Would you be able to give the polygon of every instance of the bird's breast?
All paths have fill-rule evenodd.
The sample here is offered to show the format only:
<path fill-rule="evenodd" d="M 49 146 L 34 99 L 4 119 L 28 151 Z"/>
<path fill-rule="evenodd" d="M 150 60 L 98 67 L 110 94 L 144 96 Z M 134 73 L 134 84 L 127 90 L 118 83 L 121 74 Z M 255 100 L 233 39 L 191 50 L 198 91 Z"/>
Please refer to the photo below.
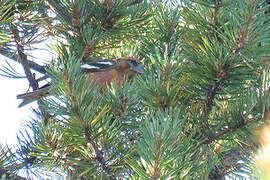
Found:
<path fill-rule="evenodd" d="M 109 85 L 113 82 L 115 82 L 117 84 L 118 88 L 120 88 L 122 83 L 123 83 L 124 78 L 119 76 L 119 74 L 116 70 L 112 69 L 112 70 L 102 72 L 88 73 L 87 76 L 92 80 L 94 84 L 97 84 L 101 86 L 105 86 Z"/>

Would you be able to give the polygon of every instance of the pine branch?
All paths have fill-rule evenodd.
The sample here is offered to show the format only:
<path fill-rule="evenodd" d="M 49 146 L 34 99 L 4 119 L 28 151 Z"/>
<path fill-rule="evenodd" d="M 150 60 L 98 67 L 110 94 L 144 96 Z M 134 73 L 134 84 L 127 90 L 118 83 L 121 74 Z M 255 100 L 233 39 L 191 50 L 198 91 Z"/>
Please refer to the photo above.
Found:
<path fill-rule="evenodd" d="M 246 152 L 250 152 L 251 150 L 252 149 L 247 146 L 242 146 L 241 149 L 232 149 L 230 150 L 223 156 L 223 160 L 217 165 L 212 169 L 209 175 L 209 179 L 212 180 L 218 179 L 225 180 L 225 175 L 231 172 L 239 170 L 242 166 L 237 164 L 239 160 L 243 160 L 246 154 L 251 154 Z M 228 126 L 220 128 L 215 134 L 207 139 L 204 143 L 209 144 L 217 140 L 224 135 L 230 132 L 234 132 L 237 130 L 242 128 L 252 122 L 256 120 L 257 119 L 249 119 L 247 120 L 243 120 L 236 124 L 228 127 Z M 243 151 L 243 147 L 244 149 L 245 151 Z"/>
<path fill-rule="evenodd" d="M 242 128 L 252 122 L 258 119 L 252 118 L 251 119 L 245 120 L 244 119 L 240 121 L 240 122 L 233 125 L 227 126 L 221 128 L 217 131 L 211 136 L 207 138 L 208 139 L 203 142 L 206 144 L 208 144 L 213 142 L 217 140 L 224 135 L 230 132 L 235 132 L 237 130 Z"/>
<path fill-rule="evenodd" d="M 73 86 L 71 82 L 66 78 L 66 82 L 68 82 L 68 86 L 69 88 L 67 93 L 70 98 L 71 96 L 71 108 L 78 118 L 82 124 L 84 131 L 85 138 L 88 143 L 93 147 L 96 158 L 96 159 L 100 164 L 102 168 L 105 172 L 108 179 L 116 179 L 113 174 L 111 168 L 107 167 L 106 162 L 103 156 L 102 150 L 99 150 L 98 146 L 93 140 L 91 137 L 91 132 L 89 128 L 89 126 L 82 117 L 79 110 L 78 102 L 76 98 L 73 94 Z"/>
<path fill-rule="evenodd" d="M 220 161 L 211 171 L 208 177 L 209 180 L 217 180 L 215 179 L 225 180 L 225 175 L 231 172 L 239 170 L 242 167 L 239 163 L 238 165 L 239 160 L 243 160 L 248 153 L 251 153 L 251 149 L 246 146 L 243 146 L 242 149 L 236 148 L 230 150 L 223 156 L 223 160 Z"/>
<path fill-rule="evenodd" d="M 231 172 L 239 170 L 242 166 L 238 163 L 239 161 L 244 159 L 246 154 L 250 154 L 251 150 L 252 149 L 247 146 L 241 146 L 241 149 L 237 148 L 229 150 L 223 157 L 221 161 L 212 169 L 209 175 L 209 180 L 214 180 L 216 179 L 225 180 L 225 175 Z M 220 128 L 215 134 L 207 139 L 204 143 L 209 144 L 217 140 L 224 135 L 228 133 L 237 131 L 237 130 L 242 128 L 252 122 L 256 120 L 257 119 L 249 119 L 247 120 L 243 120 L 236 124 L 228 127 L 228 126 Z"/>
<path fill-rule="evenodd" d="M 213 86 L 209 87 L 206 97 L 205 103 L 204 106 L 204 113 L 205 117 L 209 117 L 208 116 L 211 111 L 214 104 L 213 102 L 217 93 L 225 79 L 226 79 L 229 68 L 231 68 L 233 61 L 233 57 L 240 52 L 240 50 L 244 48 L 245 44 L 246 46 L 249 39 L 248 38 L 248 33 L 249 29 L 248 28 L 253 22 L 254 20 L 252 12 L 251 14 L 246 15 L 245 19 L 244 17 L 243 25 L 247 23 L 246 21 L 251 17 L 252 20 L 248 22 L 247 26 L 242 26 L 239 30 L 238 34 L 236 37 L 237 42 L 236 43 L 235 47 L 232 51 L 229 56 L 231 60 L 230 59 L 229 63 L 224 66 L 219 68 L 223 71 L 217 73 L 217 77 L 219 80 Z M 214 13 L 213 11 L 212 18 L 213 24 L 215 27 L 220 25 L 219 24 L 218 19 L 217 19 L 220 2 L 219 0 L 213 0 L 215 4 L 214 9 Z M 251 4 L 252 7 L 255 4 Z M 246 27 L 246 29 L 244 28 L 242 27 Z"/>
<path fill-rule="evenodd" d="M 49 3 L 50 8 L 54 10 L 62 17 L 70 22 L 71 22 L 72 18 L 71 14 L 69 14 L 65 11 L 65 7 L 60 7 L 60 5 L 61 3 L 54 0 L 47 0 L 48 5 Z"/>
<path fill-rule="evenodd" d="M 88 126 L 85 126 L 84 129 L 85 139 L 86 137 L 87 142 L 91 144 L 94 150 L 96 157 L 97 161 L 100 163 L 102 168 L 106 173 L 109 179 L 115 179 L 114 175 L 112 173 L 111 169 L 106 165 L 105 160 L 102 154 L 102 150 L 99 150 L 97 144 L 92 140 L 90 130 Z"/>
<path fill-rule="evenodd" d="M 212 14 L 212 23 L 215 27 L 215 28 L 220 26 L 219 22 L 218 21 L 218 14 L 221 2 L 220 0 L 213 0 L 214 6 L 214 10 Z"/>
<path fill-rule="evenodd" d="M 209 88 L 207 93 L 205 102 L 204 107 L 204 113 L 205 117 L 208 117 L 211 111 L 214 104 L 214 100 L 216 96 L 218 91 L 223 83 L 226 79 L 228 72 L 229 69 L 232 65 L 233 60 L 233 56 L 239 53 L 241 49 L 243 49 L 246 39 L 245 40 L 242 36 L 241 40 L 239 37 L 239 40 L 236 45 L 236 48 L 233 49 L 229 57 L 231 58 L 231 61 L 226 65 L 222 67 L 220 67 L 221 72 L 218 72 L 217 74 L 217 78 L 219 79 L 214 85 Z M 239 36 L 240 38 L 241 36 L 241 31 Z"/>
<path fill-rule="evenodd" d="M 205 117 L 209 117 L 208 116 L 211 111 L 213 104 L 213 102 L 217 93 L 217 92 L 222 84 L 224 80 L 225 79 L 221 79 L 221 80 L 216 82 L 212 87 L 210 87 L 207 93 L 204 109 L 205 115 Z M 218 18 L 217 19 L 219 10 L 220 2 L 219 0 L 213 0 L 214 6 L 214 10 L 212 14 L 212 23 L 215 29 L 217 29 L 219 25 Z M 217 33 L 214 34 L 219 38 Z"/>

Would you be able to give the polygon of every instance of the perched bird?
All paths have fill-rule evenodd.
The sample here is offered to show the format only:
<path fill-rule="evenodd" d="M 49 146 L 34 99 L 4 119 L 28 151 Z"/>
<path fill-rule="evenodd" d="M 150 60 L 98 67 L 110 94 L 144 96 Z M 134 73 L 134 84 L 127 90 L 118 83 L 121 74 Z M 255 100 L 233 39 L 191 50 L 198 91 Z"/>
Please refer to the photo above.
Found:
<path fill-rule="evenodd" d="M 122 57 L 122 58 L 111 60 L 106 59 L 104 60 L 100 60 L 86 64 L 81 65 L 81 69 L 86 75 L 88 77 L 93 81 L 94 85 L 98 85 L 103 86 L 109 85 L 111 82 L 115 82 L 118 88 L 119 88 L 124 85 L 125 81 L 125 80 L 129 80 L 133 78 L 136 74 L 144 74 L 145 72 L 143 64 L 138 60 L 132 57 Z M 50 84 L 48 84 L 32 92 L 21 94 L 17 96 L 18 99 L 22 99 L 24 101 L 18 106 L 21 107 L 41 98 L 49 94 Z"/>

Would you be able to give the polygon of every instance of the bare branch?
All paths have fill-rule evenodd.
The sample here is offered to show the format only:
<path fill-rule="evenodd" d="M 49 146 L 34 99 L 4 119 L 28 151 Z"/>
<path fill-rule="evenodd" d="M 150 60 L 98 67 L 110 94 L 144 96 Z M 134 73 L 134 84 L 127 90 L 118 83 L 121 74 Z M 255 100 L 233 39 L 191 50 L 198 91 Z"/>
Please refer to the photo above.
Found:
<path fill-rule="evenodd" d="M 19 31 L 16 26 L 12 25 L 10 27 L 12 33 L 14 37 L 15 42 L 17 47 L 18 55 L 18 60 L 22 65 L 24 69 L 25 73 L 30 85 L 33 89 L 33 90 L 37 90 L 39 87 L 38 82 L 35 78 L 31 71 L 29 63 L 31 61 L 28 61 L 27 56 L 24 52 L 24 49 L 22 45 L 21 39 L 19 35 Z M 42 102 L 43 101 L 38 101 L 38 103 L 44 122 L 44 124 L 47 125 L 50 114 L 46 112 L 41 108 Z"/>
<path fill-rule="evenodd" d="M 38 83 L 35 79 L 30 69 L 30 67 L 28 63 L 27 56 L 24 52 L 24 51 L 21 40 L 20 38 L 18 28 L 13 25 L 10 26 L 13 35 L 14 37 L 15 42 L 17 46 L 18 55 L 18 59 L 21 63 L 22 64 L 26 75 L 30 85 L 33 89 L 34 90 L 38 89 Z"/>
<path fill-rule="evenodd" d="M 38 64 L 33 61 L 30 61 L 26 59 L 27 62 L 30 68 L 40 73 L 45 74 L 46 74 L 45 66 L 42 66 Z M 0 48 L 0 54 L 7 57 L 8 58 L 14 61 L 18 62 L 18 55 L 14 54 L 7 50 L 3 49 Z"/>

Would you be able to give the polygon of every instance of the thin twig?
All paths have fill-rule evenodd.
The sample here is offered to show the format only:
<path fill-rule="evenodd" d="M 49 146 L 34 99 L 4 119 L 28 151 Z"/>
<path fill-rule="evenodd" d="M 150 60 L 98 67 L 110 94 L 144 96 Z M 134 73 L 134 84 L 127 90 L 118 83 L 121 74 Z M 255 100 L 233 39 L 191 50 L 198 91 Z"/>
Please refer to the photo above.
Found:
<path fill-rule="evenodd" d="M 33 90 L 37 90 L 38 88 L 38 83 L 35 79 L 30 69 L 30 67 L 28 63 L 27 56 L 24 52 L 24 50 L 22 44 L 21 39 L 19 35 L 19 32 L 16 26 L 12 25 L 10 27 L 14 37 L 15 42 L 17 47 L 18 55 L 18 59 L 21 63 L 23 65 L 24 71 L 26 75 L 30 85 L 33 89 Z"/>
<path fill-rule="evenodd" d="M 61 8 L 58 6 L 62 4 L 58 4 L 60 3 L 55 1 L 56 0 L 47 0 L 47 4 L 48 3 L 50 8 L 53 10 L 54 10 L 62 17 L 71 22 L 72 18 L 71 14 L 69 14 L 65 11 L 66 9 L 65 7 L 61 7 Z"/>
<path fill-rule="evenodd" d="M 207 93 L 207 94 L 204 107 L 205 117 L 209 117 L 208 116 L 211 111 L 213 104 L 214 99 L 223 81 L 220 81 L 216 82 L 213 86 L 212 85 L 209 89 Z"/>
<path fill-rule="evenodd" d="M 28 60 L 27 61 L 27 62 L 30 68 L 42 74 L 46 74 L 45 66 L 42 66 L 32 61 Z M 7 57 L 8 58 L 14 61 L 18 62 L 18 58 L 19 59 L 17 54 L 11 52 L 11 51 L 3 49 L 0 48 L 0 54 Z"/>
<path fill-rule="evenodd" d="M 37 79 L 35 79 L 39 82 L 47 79 L 51 76 L 45 75 L 41 77 Z"/>
<path fill-rule="evenodd" d="M 22 180 L 26 180 L 26 178 L 19 176 L 15 174 L 9 172 L 3 168 L 0 167 L 0 178 L 3 178 L 5 174 L 6 178 L 4 179 Z"/>

